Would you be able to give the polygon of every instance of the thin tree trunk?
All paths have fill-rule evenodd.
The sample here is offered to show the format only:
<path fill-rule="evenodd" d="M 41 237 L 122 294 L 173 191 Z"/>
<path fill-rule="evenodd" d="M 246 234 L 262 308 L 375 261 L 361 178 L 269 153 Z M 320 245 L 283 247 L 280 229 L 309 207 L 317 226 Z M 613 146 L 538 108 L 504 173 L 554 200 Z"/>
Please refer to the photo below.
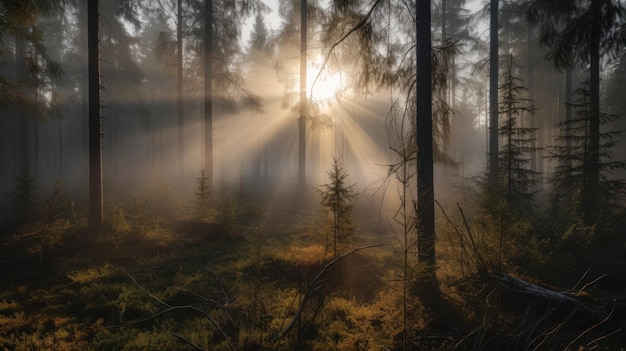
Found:
<path fill-rule="evenodd" d="M 566 153 L 566 161 L 565 165 L 566 169 L 571 169 L 572 165 L 571 154 L 572 151 L 571 128 L 570 124 L 572 119 L 572 69 L 568 66 L 565 73 L 565 117 L 566 127 L 565 131 Z"/>
<path fill-rule="evenodd" d="M 434 193 L 433 164 L 432 108 L 432 68 L 431 17 L 430 0 L 417 1 L 417 19 L 416 23 L 417 43 L 417 95 L 416 132 L 418 153 L 417 158 L 417 199 L 418 261 L 423 262 L 434 275 L 435 259 Z"/>
<path fill-rule="evenodd" d="M 205 67 L 204 78 L 204 88 L 205 92 L 204 107 L 205 118 L 204 119 L 205 141 L 205 154 L 204 169 L 208 180 L 209 194 L 211 193 L 213 184 L 213 132 L 212 127 L 213 117 L 212 113 L 213 99 L 212 88 L 213 68 L 212 64 L 213 50 L 213 35 L 212 31 L 213 15 L 213 0 L 205 0 L 205 7 L 205 54 L 204 63 Z"/>
<path fill-rule="evenodd" d="M 89 218 L 88 225 L 91 234 L 102 234 L 103 214 L 103 196 L 102 173 L 101 130 L 100 107 L 100 71 L 99 48 L 99 23 L 98 0 L 89 0 L 88 5 L 88 70 L 89 92 Z"/>
<path fill-rule="evenodd" d="M 16 154 L 17 162 L 15 163 L 17 167 L 16 174 L 18 174 L 31 171 L 30 162 L 31 158 L 30 154 L 31 142 L 28 119 L 16 106 L 15 111 L 15 117 L 17 121 L 17 135 L 18 135 L 16 148 L 18 151 Z M 24 50 L 24 46 L 23 39 L 16 36 L 15 39 L 15 80 L 20 81 L 26 73 L 23 54 Z"/>
<path fill-rule="evenodd" d="M 534 51 L 533 42 L 532 27 L 528 26 L 527 39 L 528 54 L 527 58 L 528 70 L 528 85 L 529 99 L 534 102 L 534 70 L 533 57 Z M 537 152 L 536 150 L 538 133 L 535 131 L 533 131 L 534 136 L 531 140 L 530 166 L 531 170 L 537 172 Z M 528 112 L 529 122 L 529 128 L 536 128 L 536 115 L 532 112 Z"/>
<path fill-rule="evenodd" d="M 306 131 L 307 107 L 307 0 L 301 0 L 301 31 L 300 54 L 300 116 L 298 124 L 299 136 L 298 161 L 298 189 L 302 198 L 305 198 L 306 166 Z"/>
<path fill-rule="evenodd" d="M 178 135 L 178 172 L 179 182 L 182 182 L 184 178 L 184 122 L 183 99 L 183 43 L 182 22 L 183 18 L 182 13 L 182 0 L 177 0 L 177 95 Z"/>
<path fill-rule="evenodd" d="M 489 134 L 489 179 L 491 183 L 495 182 L 498 174 L 498 85 L 498 33 L 498 18 L 499 0 L 491 0 L 490 9 L 490 75 L 489 104 L 490 113 Z"/>
<path fill-rule="evenodd" d="M 598 22 L 594 21 L 591 28 L 591 33 L 589 45 L 590 49 L 590 102 L 589 125 L 589 136 L 588 163 L 586 167 L 588 174 L 585 189 L 583 189 L 584 218 L 586 225 L 593 225 L 597 219 L 597 211 L 599 204 L 598 188 L 600 177 L 599 157 L 600 141 L 600 45 L 601 33 Z M 601 6 L 600 1 L 593 1 L 591 6 L 594 13 L 593 18 L 597 19 L 601 18 Z"/>

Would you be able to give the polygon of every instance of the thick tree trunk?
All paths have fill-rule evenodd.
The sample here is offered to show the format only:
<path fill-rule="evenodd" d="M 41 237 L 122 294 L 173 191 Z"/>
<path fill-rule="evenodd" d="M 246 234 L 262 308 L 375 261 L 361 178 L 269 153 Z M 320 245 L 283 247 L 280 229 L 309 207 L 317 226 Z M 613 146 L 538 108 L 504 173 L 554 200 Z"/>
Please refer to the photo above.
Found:
<path fill-rule="evenodd" d="M 103 217 L 103 196 L 102 173 L 101 127 L 100 108 L 100 71 L 99 48 L 99 23 L 98 0 L 89 0 L 88 5 L 88 70 L 89 92 L 89 218 L 88 225 L 91 234 L 99 234 L 102 232 Z"/>
<path fill-rule="evenodd" d="M 432 100 L 432 66 L 431 17 L 430 0 L 417 1 L 417 19 L 416 23 L 417 43 L 417 107 L 416 116 L 417 160 L 417 207 L 418 261 L 425 264 L 434 275 L 435 259 L 435 237 L 433 159 Z"/>
<path fill-rule="evenodd" d="M 490 9 L 490 75 L 489 79 L 490 83 L 489 96 L 489 109 L 490 113 L 489 124 L 489 182 L 494 183 L 498 175 L 498 89 L 498 62 L 499 58 L 498 51 L 498 22 L 499 0 L 491 0 Z"/>

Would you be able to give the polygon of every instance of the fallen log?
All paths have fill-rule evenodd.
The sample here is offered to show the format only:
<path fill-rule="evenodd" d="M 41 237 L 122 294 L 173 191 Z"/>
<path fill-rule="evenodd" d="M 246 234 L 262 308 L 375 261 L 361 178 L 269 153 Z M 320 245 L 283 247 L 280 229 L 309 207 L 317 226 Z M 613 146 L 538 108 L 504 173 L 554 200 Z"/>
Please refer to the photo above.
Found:
<path fill-rule="evenodd" d="M 601 304 L 597 304 L 584 295 L 578 296 L 570 293 L 554 291 L 526 281 L 501 273 L 492 273 L 492 276 L 496 279 L 500 286 L 512 294 L 519 296 L 525 296 L 547 304 L 551 306 L 555 309 L 600 321 L 606 319 L 610 316 L 612 308 Z"/>

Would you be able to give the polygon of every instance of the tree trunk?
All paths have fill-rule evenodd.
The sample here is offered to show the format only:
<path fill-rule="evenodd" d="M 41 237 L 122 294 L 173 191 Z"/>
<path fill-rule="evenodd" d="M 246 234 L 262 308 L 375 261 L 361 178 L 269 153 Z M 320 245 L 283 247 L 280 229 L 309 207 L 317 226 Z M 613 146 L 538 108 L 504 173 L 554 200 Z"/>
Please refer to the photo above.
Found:
<path fill-rule="evenodd" d="M 586 168 L 586 182 L 583 189 L 583 201 L 584 211 L 583 216 L 586 225 L 593 225 L 597 220 L 598 214 L 597 210 L 599 206 L 599 198 L 600 164 L 599 160 L 600 148 L 600 41 L 602 34 L 599 25 L 598 20 L 592 22 L 589 45 L 590 49 L 590 95 L 589 128 L 589 144 Z M 601 6 L 600 1 L 593 1 L 591 6 L 594 13 L 593 18 L 597 19 L 601 19 Z"/>
<path fill-rule="evenodd" d="M 298 125 L 299 133 L 298 164 L 298 190 L 303 199 L 305 198 L 306 188 L 306 131 L 307 107 L 307 0 L 301 0 L 301 31 L 300 54 L 300 116 Z"/>
<path fill-rule="evenodd" d="M 213 52 L 213 33 L 212 29 L 213 19 L 213 0 L 205 0 L 205 26 L 204 30 L 205 50 L 204 64 L 205 68 L 204 77 L 204 88 L 205 92 L 204 107 L 205 118 L 204 119 L 205 141 L 205 146 L 204 150 L 205 154 L 204 169 L 207 177 L 209 195 L 212 191 L 213 179 L 213 132 L 212 128 L 213 116 L 212 112 L 213 100 L 212 88 L 213 68 L 212 64 Z"/>
<path fill-rule="evenodd" d="M 425 264 L 434 276 L 435 257 L 434 189 L 433 170 L 432 90 L 432 66 L 431 17 L 430 0 L 417 1 L 417 19 L 416 23 L 417 43 L 417 101 L 416 122 L 417 154 L 417 207 L 418 261 Z"/>
<path fill-rule="evenodd" d="M 32 171 L 31 166 L 31 141 L 29 123 L 28 119 L 23 112 L 19 111 L 19 107 L 15 107 L 15 117 L 17 121 L 17 143 L 16 147 L 17 153 L 15 154 L 16 160 L 15 164 L 16 166 L 15 173 L 19 174 Z M 23 79 L 26 74 L 26 71 L 23 54 L 25 50 L 23 39 L 15 35 L 15 80 L 18 82 Z"/>
<path fill-rule="evenodd" d="M 528 72 L 528 86 L 529 98 L 533 103 L 534 99 L 534 65 L 533 61 L 534 49 L 533 28 L 529 25 L 527 35 L 527 40 L 528 54 L 527 58 Z M 537 172 L 537 150 L 536 152 L 538 132 L 534 131 L 532 132 L 534 136 L 531 140 L 530 166 L 531 170 Z M 529 120 L 529 124 L 528 124 L 530 128 L 536 128 L 536 117 L 535 113 L 529 112 L 528 114 Z"/>
<path fill-rule="evenodd" d="M 490 70 L 489 109 L 490 113 L 489 126 L 489 180 L 493 185 L 498 175 L 498 88 L 498 36 L 498 20 L 499 0 L 491 0 L 490 9 Z"/>
<path fill-rule="evenodd" d="M 182 22 L 183 18 L 182 13 L 182 0 L 177 0 L 177 95 L 178 134 L 178 172 L 179 182 L 183 182 L 184 176 L 184 127 L 183 94 L 183 43 Z"/>
<path fill-rule="evenodd" d="M 566 161 L 565 165 L 566 169 L 572 169 L 572 164 L 571 155 L 572 149 L 571 130 L 569 125 L 572 119 L 572 68 L 568 66 L 565 73 L 565 117 L 566 127 L 565 131 L 566 153 Z"/>
<path fill-rule="evenodd" d="M 99 23 L 98 0 L 89 0 L 88 5 L 88 70 L 89 92 L 89 218 L 88 225 L 91 234 L 98 234 L 102 233 L 103 213 L 102 159 L 101 144 L 100 94 L 100 71 L 99 48 Z"/>

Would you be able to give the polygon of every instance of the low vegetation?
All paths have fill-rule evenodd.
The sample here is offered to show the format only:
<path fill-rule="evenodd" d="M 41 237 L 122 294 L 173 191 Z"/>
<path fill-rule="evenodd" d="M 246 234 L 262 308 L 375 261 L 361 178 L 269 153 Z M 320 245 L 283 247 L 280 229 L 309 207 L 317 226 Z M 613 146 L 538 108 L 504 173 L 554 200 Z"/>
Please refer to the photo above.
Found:
<path fill-rule="evenodd" d="M 89 236 L 85 220 L 75 213 L 72 201 L 64 195 L 60 183 L 48 201 L 42 204 L 39 219 L 3 237 L 0 248 L 2 264 L 0 294 L 0 348 L 15 350 L 390 350 L 579 349 L 591 348 L 618 349 L 623 345 L 625 315 L 623 279 L 626 263 L 617 256 L 624 253 L 623 241 L 607 236 L 611 227 L 572 225 L 559 234 L 547 218 L 544 222 L 518 215 L 507 206 L 506 196 L 491 198 L 490 211 L 478 210 L 486 207 L 469 199 L 441 205 L 438 219 L 438 276 L 441 292 L 440 311 L 427 310 L 410 290 L 420 286 L 419 267 L 401 257 L 406 250 L 397 233 L 390 233 L 382 217 L 378 224 L 355 217 L 351 240 L 329 250 L 327 222 L 305 212 L 275 211 L 253 203 L 252 196 L 245 195 L 246 201 L 236 192 L 218 189 L 211 200 L 214 205 L 200 214 L 197 204 L 186 205 L 169 192 L 166 185 L 154 182 L 138 193 L 109 203 L 104 237 Z M 497 282 L 500 273 L 514 276 L 607 309 L 611 318 L 596 320 L 530 296 L 517 294 Z M 153 201 L 156 194 L 167 201 Z"/>

